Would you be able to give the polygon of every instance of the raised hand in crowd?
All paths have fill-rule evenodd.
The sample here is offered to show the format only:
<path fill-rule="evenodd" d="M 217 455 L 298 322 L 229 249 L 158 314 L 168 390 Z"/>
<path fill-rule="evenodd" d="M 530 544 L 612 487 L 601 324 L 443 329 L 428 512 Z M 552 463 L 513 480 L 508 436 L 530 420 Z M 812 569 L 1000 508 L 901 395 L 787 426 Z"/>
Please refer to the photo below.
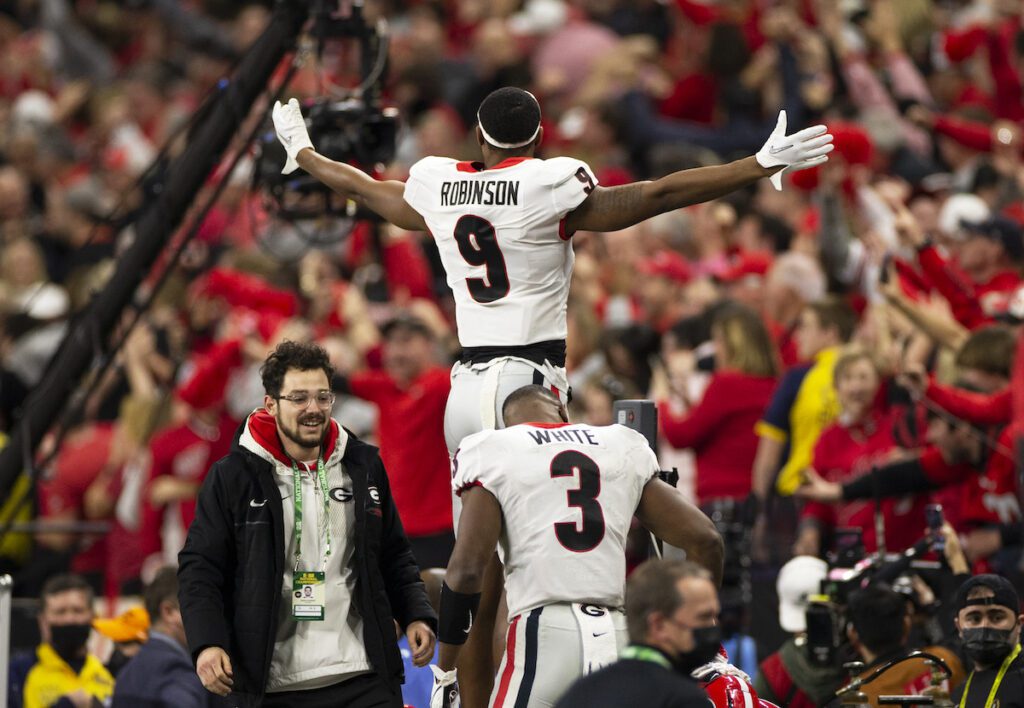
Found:
<path fill-rule="evenodd" d="M 928 382 L 928 376 L 924 366 L 918 363 L 909 364 L 902 369 L 897 376 L 897 382 L 900 386 L 908 391 L 914 399 L 919 399 L 924 395 Z"/>
<path fill-rule="evenodd" d="M 803 484 L 796 489 L 795 496 L 806 500 L 830 503 L 842 501 L 842 485 L 837 483 L 828 481 L 812 468 L 808 467 L 803 471 Z"/>
<path fill-rule="evenodd" d="M 955 575 L 970 573 L 969 563 L 974 561 L 978 557 L 987 557 L 991 551 L 983 556 L 972 557 L 961 544 L 960 538 L 954 528 L 947 521 L 943 523 L 941 531 L 944 541 L 944 556 L 951 570 Z"/>

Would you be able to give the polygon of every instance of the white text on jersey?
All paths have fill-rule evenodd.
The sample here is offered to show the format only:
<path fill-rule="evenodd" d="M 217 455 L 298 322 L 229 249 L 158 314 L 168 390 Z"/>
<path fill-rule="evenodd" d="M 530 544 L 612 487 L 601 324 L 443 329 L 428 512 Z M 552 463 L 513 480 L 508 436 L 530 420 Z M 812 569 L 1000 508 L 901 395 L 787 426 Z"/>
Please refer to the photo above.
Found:
<path fill-rule="evenodd" d="M 585 429 L 576 429 L 568 428 L 566 429 L 529 429 L 526 431 L 537 445 L 541 445 L 557 443 L 578 443 L 597 446 L 602 444 L 596 438 L 591 430 Z"/>

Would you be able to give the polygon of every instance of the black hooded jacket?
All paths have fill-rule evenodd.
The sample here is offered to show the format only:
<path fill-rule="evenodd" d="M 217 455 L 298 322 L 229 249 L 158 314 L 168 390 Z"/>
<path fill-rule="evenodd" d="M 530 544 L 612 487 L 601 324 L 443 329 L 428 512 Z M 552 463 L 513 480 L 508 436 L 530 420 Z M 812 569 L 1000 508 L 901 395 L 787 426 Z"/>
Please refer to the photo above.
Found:
<path fill-rule="evenodd" d="M 193 663 L 205 647 L 224 647 L 232 661 L 234 698 L 245 706 L 258 704 L 264 694 L 275 640 L 285 561 L 282 497 L 275 482 L 271 463 L 240 445 L 239 438 L 246 429 L 276 457 L 284 455 L 273 418 L 263 411 L 254 414 L 238 429 L 231 453 L 214 464 L 199 492 L 196 514 L 179 557 L 179 602 Z M 388 479 L 377 448 L 362 442 L 332 421 L 325 444 L 325 458 L 340 444 L 345 445 L 341 461 L 352 480 L 354 508 L 364 510 L 355 520 L 353 562 L 357 577 L 353 602 L 364 622 L 364 647 L 376 673 L 397 692 L 405 677 L 392 620 L 405 629 L 412 621 L 423 620 L 436 631 L 436 619 L 391 496 Z"/>

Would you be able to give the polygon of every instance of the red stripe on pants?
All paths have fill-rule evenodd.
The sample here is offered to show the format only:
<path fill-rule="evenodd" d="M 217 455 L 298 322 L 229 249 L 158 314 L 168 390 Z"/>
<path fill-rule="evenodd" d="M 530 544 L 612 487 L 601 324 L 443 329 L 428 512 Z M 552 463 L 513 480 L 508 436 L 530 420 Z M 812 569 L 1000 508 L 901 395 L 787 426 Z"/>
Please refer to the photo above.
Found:
<path fill-rule="evenodd" d="M 505 668 L 502 674 L 497 694 L 492 708 L 500 708 L 504 703 L 514 670 L 514 665 L 517 625 L 520 618 L 518 614 L 513 620 L 508 631 L 506 653 L 507 659 Z"/>

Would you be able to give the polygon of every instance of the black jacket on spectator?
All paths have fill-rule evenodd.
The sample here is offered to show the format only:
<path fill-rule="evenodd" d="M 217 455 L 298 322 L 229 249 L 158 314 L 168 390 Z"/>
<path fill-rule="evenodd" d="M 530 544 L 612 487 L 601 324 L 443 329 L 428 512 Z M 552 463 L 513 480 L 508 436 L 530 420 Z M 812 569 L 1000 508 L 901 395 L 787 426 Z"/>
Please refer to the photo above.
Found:
<path fill-rule="evenodd" d="M 113 708 L 206 708 L 214 706 L 215 695 L 205 689 L 195 672 L 186 649 L 169 637 L 152 631 L 149 640 L 143 645 L 138 654 L 129 661 L 119 673 L 115 685 L 112 704 Z"/>
<path fill-rule="evenodd" d="M 622 659 L 580 679 L 559 700 L 554 708 L 619 708 L 625 706 L 642 706 L 646 708 L 704 708 L 710 704 L 708 696 L 691 677 L 649 661 L 633 659 Z"/>
<path fill-rule="evenodd" d="M 1024 655 L 1019 655 L 1009 666 L 1000 684 L 994 699 L 999 708 L 1024 708 Z M 996 667 L 981 671 L 975 670 L 968 675 L 970 684 L 969 688 L 970 692 L 964 704 L 968 706 L 984 706 L 987 698 L 997 677 L 1000 667 Z M 955 706 L 959 705 L 965 690 L 968 686 L 966 682 L 952 692 L 951 697 Z"/>
<path fill-rule="evenodd" d="M 282 498 L 273 478 L 271 464 L 238 444 L 244 423 L 236 436 L 231 453 L 214 464 L 200 489 L 195 516 L 179 558 L 179 602 L 193 663 L 205 647 L 224 647 L 232 660 L 234 700 L 256 705 L 264 694 L 276 633 L 285 562 Z M 394 505 L 386 473 L 376 447 L 363 443 L 350 433 L 342 461 L 352 481 L 354 508 L 364 510 L 355 517 L 353 561 L 357 577 L 354 604 L 364 622 L 364 647 L 377 674 L 397 692 L 404 678 L 403 664 L 397 644 L 393 619 L 403 628 L 415 620 L 426 621 L 436 632 L 436 619 Z M 267 500 L 266 505 L 252 506 L 251 500 Z"/>

